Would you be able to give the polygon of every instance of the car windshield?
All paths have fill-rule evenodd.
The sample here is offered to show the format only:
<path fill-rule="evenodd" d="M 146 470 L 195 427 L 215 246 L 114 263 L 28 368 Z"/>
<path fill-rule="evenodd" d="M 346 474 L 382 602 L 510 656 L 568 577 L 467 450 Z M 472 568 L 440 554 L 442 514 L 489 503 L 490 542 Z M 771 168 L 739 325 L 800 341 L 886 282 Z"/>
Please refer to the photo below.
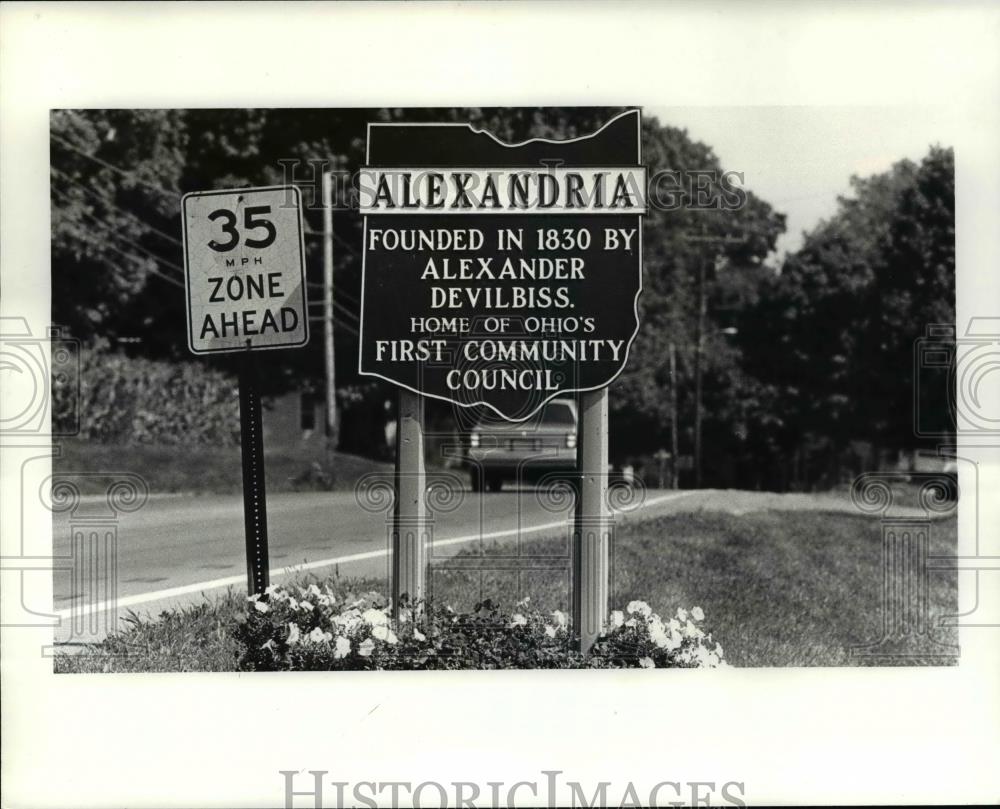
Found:
<path fill-rule="evenodd" d="M 495 431 L 504 431 L 531 429 L 541 427 L 556 427 L 575 428 L 576 420 L 571 403 L 556 401 L 547 404 L 539 412 L 525 422 L 509 422 L 499 419 L 494 415 L 488 414 L 480 419 L 476 426 L 476 430 Z"/>
<path fill-rule="evenodd" d="M 543 408 L 540 423 L 556 425 L 575 426 L 575 420 L 572 409 L 567 403 L 550 403 Z"/>

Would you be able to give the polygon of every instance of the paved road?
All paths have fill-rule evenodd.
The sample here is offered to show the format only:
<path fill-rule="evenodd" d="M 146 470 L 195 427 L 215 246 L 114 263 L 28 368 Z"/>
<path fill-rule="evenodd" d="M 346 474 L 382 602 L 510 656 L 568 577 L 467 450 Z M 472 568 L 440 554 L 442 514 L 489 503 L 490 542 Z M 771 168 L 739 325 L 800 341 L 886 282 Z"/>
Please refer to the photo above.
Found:
<path fill-rule="evenodd" d="M 73 599 L 70 575 L 64 571 L 54 574 L 55 610 L 65 620 L 56 633 L 57 642 L 70 639 L 72 616 L 80 620 L 80 603 L 99 606 L 85 608 L 83 614 L 89 625 L 77 624 L 77 633 L 92 635 L 104 621 L 100 604 L 113 596 L 120 616 L 126 608 L 142 613 L 155 613 L 169 605 L 200 600 L 231 586 L 244 589 L 246 578 L 242 504 L 240 496 L 176 496 L 153 498 L 136 513 L 122 515 L 118 522 L 117 576 L 106 577 L 118 583 L 116 595 L 85 586 L 83 599 Z M 388 578 L 389 512 L 362 508 L 353 492 L 277 494 L 267 497 L 272 580 L 306 570 L 325 575 L 336 566 L 344 575 Z M 432 512 L 432 556 L 449 555 L 480 542 L 515 543 L 521 537 L 568 536 L 571 503 L 548 504 L 535 489 L 487 494 L 453 491 L 446 512 Z M 672 492 L 648 491 L 638 511 L 616 515 L 619 521 L 682 510 L 723 510 L 738 514 L 769 509 L 812 509 L 857 511 L 846 497 L 708 490 Z M 66 557 L 72 555 L 71 531 L 106 508 L 102 500 L 95 500 L 73 515 L 73 526 L 65 514 L 58 514 L 53 525 L 55 554 Z"/>
<path fill-rule="evenodd" d="M 59 571 L 54 576 L 54 608 L 65 621 L 56 634 L 57 642 L 69 639 L 74 606 L 100 604 L 113 596 L 120 614 L 126 607 L 140 613 L 156 612 L 168 605 L 199 600 L 228 586 L 245 587 L 246 576 L 242 500 L 239 496 L 175 496 L 153 498 L 136 513 L 122 515 L 117 522 L 117 563 L 117 594 L 84 585 L 85 597 L 74 599 L 70 573 Z M 272 579 L 281 580 L 284 567 L 328 573 L 336 566 L 344 575 L 388 577 L 389 512 L 362 508 L 352 492 L 275 494 L 267 497 Z M 479 543 L 517 542 L 519 537 L 568 535 L 571 504 L 548 502 L 534 489 L 479 495 L 468 491 L 453 493 L 445 511 L 432 512 L 432 555 L 449 555 Z M 52 528 L 56 556 L 72 555 L 72 531 L 105 512 L 104 500 L 94 499 L 73 515 L 73 525 L 65 514 L 57 514 Z M 646 492 L 643 510 L 645 514 L 704 493 L 680 492 Z M 88 607 L 84 613 L 89 624 L 101 610 Z"/>

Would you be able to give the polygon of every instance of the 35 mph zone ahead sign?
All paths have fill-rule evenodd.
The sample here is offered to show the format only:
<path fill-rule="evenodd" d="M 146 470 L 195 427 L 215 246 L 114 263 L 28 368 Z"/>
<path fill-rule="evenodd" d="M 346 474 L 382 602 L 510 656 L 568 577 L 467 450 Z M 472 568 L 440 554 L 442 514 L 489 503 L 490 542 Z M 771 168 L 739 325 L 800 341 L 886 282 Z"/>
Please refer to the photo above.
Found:
<path fill-rule="evenodd" d="M 297 188 L 289 186 L 196 192 L 185 195 L 182 204 L 187 300 L 188 345 L 195 354 L 298 347 L 309 341 L 300 196 Z"/>
<path fill-rule="evenodd" d="M 641 286 L 641 216 L 645 210 L 645 169 L 641 166 L 639 110 L 622 114 L 591 135 L 565 141 L 533 140 L 512 146 L 463 124 L 369 124 L 367 167 L 360 173 L 358 187 L 361 211 L 364 215 L 363 289 L 359 371 L 465 407 L 483 403 L 507 420 L 523 421 L 556 395 L 605 387 L 623 370 L 638 327 L 637 301 Z"/>

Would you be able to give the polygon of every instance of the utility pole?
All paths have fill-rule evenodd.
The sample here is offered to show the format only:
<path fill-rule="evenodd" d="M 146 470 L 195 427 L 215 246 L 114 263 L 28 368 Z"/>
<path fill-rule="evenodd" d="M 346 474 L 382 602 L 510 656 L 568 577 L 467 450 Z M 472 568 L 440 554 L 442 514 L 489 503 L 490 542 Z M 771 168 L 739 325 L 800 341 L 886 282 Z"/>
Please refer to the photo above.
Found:
<path fill-rule="evenodd" d="M 671 341 L 669 345 L 669 363 L 671 379 L 671 454 L 672 461 L 671 474 L 671 489 L 678 489 L 678 479 L 677 470 L 679 446 L 678 437 L 678 386 L 676 356 L 676 345 Z"/>
<path fill-rule="evenodd" d="M 326 438 L 326 452 L 328 465 L 332 464 L 333 456 L 338 444 L 338 433 L 335 376 L 335 354 L 333 309 L 334 297 L 333 215 L 333 197 L 331 173 L 324 170 L 322 179 L 323 226 L 324 290 L 324 304 L 323 311 L 325 368 L 326 388 L 325 392 Z"/>
<path fill-rule="evenodd" d="M 707 310 L 706 271 L 707 257 L 703 254 L 698 256 L 698 279 L 697 288 L 698 306 L 696 326 L 695 373 L 695 411 L 694 452 L 695 484 L 699 489 L 702 484 L 702 423 L 703 419 L 702 406 L 702 375 L 705 320 Z M 689 241 L 717 245 L 713 251 L 713 260 L 718 257 L 718 246 L 745 243 L 745 238 L 726 235 L 712 236 L 707 233 L 707 226 L 703 226 L 701 235 L 684 237 Z"/>
<path fill-rule="evenodd" d="M 702 481 L 702 365 L 704 322 L 706 311 L 705 273 L 705 261 L 703 257 L 699 257 L 698 264 L 698 306 L 696 327 L 695 368 L 695 414 L 694 447 L 695 487 L 701 489 Z"/>

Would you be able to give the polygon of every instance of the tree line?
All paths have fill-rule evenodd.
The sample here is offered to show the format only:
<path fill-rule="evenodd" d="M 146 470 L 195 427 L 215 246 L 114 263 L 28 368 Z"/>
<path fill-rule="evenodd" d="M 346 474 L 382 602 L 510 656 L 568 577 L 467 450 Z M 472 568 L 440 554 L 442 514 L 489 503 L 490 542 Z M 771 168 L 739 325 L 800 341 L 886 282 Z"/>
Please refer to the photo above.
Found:
<path fill-rule="evenodd" d="M 677 445 L 680 456 L 693 455 L 700 413 L 703 484 L 785 489 L 831 484 L 858 465 L 873 464 L 886 453 L 918 447 L 912 416 L 916 405 L 947 428 L 950 417 L 947 386 L 920 386 L 912 351 L 929 324 L 954 323 L 954 160 L 952 150 L 934 146 L 920 163 L 902 160 L 882 175 L 851 180 L 851 193 L 839 201 L 837 212 L 806 235 L 802 246 L 775 267 L 766 262 L 785 226 L 785 216 L 749 190 L 738 207 L 690 204 L 651 207 L 643 225 L 644 290 L 640 298 L 640 328 L 627 367 L 611 389 L 613 453 L 618 461 L 648 466 L 655 451 Z M 109 342 L 119 353 L 171 361 L 187 360 L 180 224 L 180 196 L 190 190 L 297 182 L 302 189 L 307 229 L 307 271 L 312 299 L 321 298 L 322 255 L 318 170 L 335 169 L 348 175 L 364 164 L 367 122 L 402 120 L 469 122 L 511 143 L 534 137 L 569 138 L 594 132 L 622 108 L 127 110 L 63 110 L 51 115 L 52 319 L 80 340 Z M 338 388 L 342 412 L 341 449 L 365 453 L 382 441 L 388 385 L 356 375 L 361 268 L 361 217 L 341 199 L 334 217 Z M 693 140 L 683 128 L 644 118 L 642 151 L 648 171 L 698 176 L 709 198 L 732 197 L 732 179 L 709 146 Z M 274 393 L 301 386 L 323 387 L 322 340 L 286 354 L 267 377 Z M 429 406 L 431 422 L 446 430 L 447 407 Z M 199 359 L 222 371 L 231 370 L 229 358 Z"/>

